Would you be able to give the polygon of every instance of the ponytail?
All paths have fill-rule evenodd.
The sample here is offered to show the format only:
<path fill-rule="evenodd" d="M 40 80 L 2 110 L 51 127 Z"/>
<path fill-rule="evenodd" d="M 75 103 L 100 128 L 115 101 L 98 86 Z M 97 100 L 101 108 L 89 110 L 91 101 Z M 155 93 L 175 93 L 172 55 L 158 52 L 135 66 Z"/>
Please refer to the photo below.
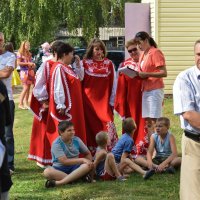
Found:
<path fill-rule="evenodd" d="M 155 47 L 156 48 L 157 48 L 157 44 L 156 43 L 152 37 L 150 37 L 149 40 L 150 45 Z"/>

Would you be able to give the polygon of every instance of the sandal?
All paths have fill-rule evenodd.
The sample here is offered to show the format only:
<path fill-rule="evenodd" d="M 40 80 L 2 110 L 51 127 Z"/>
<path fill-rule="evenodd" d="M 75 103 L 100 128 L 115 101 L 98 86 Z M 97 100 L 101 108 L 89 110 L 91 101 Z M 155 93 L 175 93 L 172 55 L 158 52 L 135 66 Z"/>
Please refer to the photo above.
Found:
<path fill-rule="evenodd" d="M 120 182 L 123 182 L 127 180 L 124 176 L 119 176 L 119 178 L 118 176 L 116 180 Z"/>
<path fill-rule="evenodd" d="M 56 185 L 55 180 L 47 180 L 45 184 L 45 187 L 48 188 L 55 187 Z"/>
<path fill-rule="evenodd" d="M 146 181 L 148 179 L 155 174 L 155 170 L 153 169 L 154 170 L 150 170 L 146 171 L 145 175 L 143 177 Z"/>
<path fill-rule="evenodd" d="M 23 110 L 27 109 L 22 105 L 18 105 L 18 108 Z"/>

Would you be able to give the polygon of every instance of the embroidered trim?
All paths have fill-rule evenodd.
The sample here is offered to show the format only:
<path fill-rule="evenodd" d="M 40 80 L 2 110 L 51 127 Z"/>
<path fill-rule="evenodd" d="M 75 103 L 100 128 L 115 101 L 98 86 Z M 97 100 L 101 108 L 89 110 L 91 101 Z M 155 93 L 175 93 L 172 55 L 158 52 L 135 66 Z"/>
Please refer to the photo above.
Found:
<path fill-rule="evenodd" d="M 77 79 L 79 79 L 78 75 L 74 73 L 75 72 L 67 67 L 62 67 L 62 68 L 65 72 L 66 73 L 76 78 Z"/>
<path fill-rule="evenodd" d="M 118 140 L 118 138 L 115 125 L 111 120 L 109 123 L 108 121 L 106 125 L 108 132 L 108 136 L 109 140 L 108 145 L 108 149 L 110 149 L 110 150 L 114 147 Z"/>
<path fill-rule="evenodd" d="M 69 119 L 67 120 L 71 120 L 72 118 L 72 117 L 68 112 L 71 108 L 72 106 L 70 94 L 69 89 L 66 78 L 66 76 L 62 74 L 63 72 L 64 73 L 62 69 L 63 69 L 62 65 L 60 64 L 58 64 L 53 72 L 52 77 L 53 77 L 53 81 L 54 79 L 56 70 L 59 68 L 60 68 L 61 74 L 63 75 L 65 87 L 67 92 L 67 96 L 69 104 L 68 108 L 66 108 L 65 113 L 65 114 Z M 52 113 L 51 114 L 51 115 L 51 116 L 57 120 L 59 121 L 63 121 L 59 119 Z M 53 94 L 53 83 L 51 86 L 51 94 Z"/>
<path fill-rule="evenodd" d="M 72 117 L 71 115 L 67 113 L 66 115 L 68 118 L 69 119 L 65 118 L 67 119 L 61 119 L 57 118 L 51 111 L 50 115 L 59 122 L 64 121 L 69 121 L 73 118 Z"/>
<path fill-rule="evenodd" d="M 91 76 L 100 77 L 107 77 L 111 74 L 110 70 L 107 74 L 97 74 L 93 73 L 86 69 L 85 68 L 85 73 Z"/>
<path fill-rule="evenodd" d="M 47 164 L 52 164 L 52 159 L 44 159 L 40 157 L 34 155 L 28 154 L 28 158 L 34 160 Z"/>

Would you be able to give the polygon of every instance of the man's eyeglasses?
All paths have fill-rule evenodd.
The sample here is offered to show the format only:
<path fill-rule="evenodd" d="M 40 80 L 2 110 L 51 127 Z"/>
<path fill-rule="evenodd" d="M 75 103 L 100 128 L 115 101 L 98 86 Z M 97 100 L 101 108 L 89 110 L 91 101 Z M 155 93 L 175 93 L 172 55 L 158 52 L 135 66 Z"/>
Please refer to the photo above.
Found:
<path fill-rule="evenodd" d="M 135 52 L 139 49 L 136 48 L 134 48 L 126 51 L 130 52 L 129 53 Z"/>

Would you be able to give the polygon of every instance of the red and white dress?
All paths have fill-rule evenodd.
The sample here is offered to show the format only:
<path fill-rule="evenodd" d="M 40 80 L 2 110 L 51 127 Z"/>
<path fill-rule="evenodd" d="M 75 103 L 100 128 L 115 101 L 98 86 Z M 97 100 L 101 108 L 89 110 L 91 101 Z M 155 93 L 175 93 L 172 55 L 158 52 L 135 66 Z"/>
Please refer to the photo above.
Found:
<path fill-rule="evenodd" d="M 119 72 L 118 81 L 116 94 L 115 101 L 115 110 L 120 116 L 122 120 L 128 117 L 132 117 L 135 120 L 137 127 L 133 137 L 135 146 L 134 145 L 133 152 L 131 152 L 135 155 L 146 155 L 147 150 L 148 146 L 148 138 L 147 133 L 145 129 L 145 122 L 143 118 L 142 117 L 142 93 L 141 89 L 142 85 L 142 81 L 139 77 L 131 78 Z M 132 58 L 128 58 L 125 62 L 124 61 L 120 67 L 125 67 L 123 66 L 128 65 L 136 71 L 139 71 L 137 62 L 134 62 Z"/>
<path fill-rule="evenodd" d="M 50 91 L 49 87 L 50 75 L 50 70 L 54 62 L 55 61 L 49 60 L 42 64 L 42 65 L 39 69 L 36 74 L 36 80 L 31 99 L 30 107 L 33 113 L 34 113 L 34 117 L 32 127 L 31 139 L 30 144 L 30 148 L 28 158 L 32 160 L 34 160 L 44 165 L 49 165 L 52 163 L 51 152 L 51 147 L 52 139 L 47 137 L 46 128 L 48 112 L 43 109 L 41 101 L 45 100 L 49 101 Z"/>
<path fill-rule="evenodd" d="M 51 93 L 49 105 L 49 113 L 47 123 L 47 138 L 51 137 L 54 141 L 58 136 L 58 123 L 61 121 L 71 121 L 74 125 L 75 131 L 75 135 L 81 138 L 81 139 L 86 145 L 86 137 L 85 124 L 83 106 L 82 96 L 81 83 L 79 78 L 77 74 L 73 71 L 71 67 L 63 64 L 59 62 L 55 62 L 53 66 L 50 73 L 50 81 L 51 79 L 50 85 Z M 65 109 L 64 115 L 61 115 L 58 113 L 59 109 Z"/>
<path fill-rule="evenodd" d="M 84 112 L 85 116 L 87 139 L 87 144 L 91 152 L 94 154 L 96 150 L 97 145 L 95 139 L 96 134 L 100 131 L 104 131 L 108 132 L 109 143 L 108 148 L 110 150 L 113 148 L 118 138 L 115 126 L 113 120 L 114 122 L 113 110 L 116 84 L 115 83 L 115 72 L 113 63 L 109 59 L 105 58 L 101 61 L 98 61 L 90 59 L 83 60 L 84 78 L 82 82 Z"/>

